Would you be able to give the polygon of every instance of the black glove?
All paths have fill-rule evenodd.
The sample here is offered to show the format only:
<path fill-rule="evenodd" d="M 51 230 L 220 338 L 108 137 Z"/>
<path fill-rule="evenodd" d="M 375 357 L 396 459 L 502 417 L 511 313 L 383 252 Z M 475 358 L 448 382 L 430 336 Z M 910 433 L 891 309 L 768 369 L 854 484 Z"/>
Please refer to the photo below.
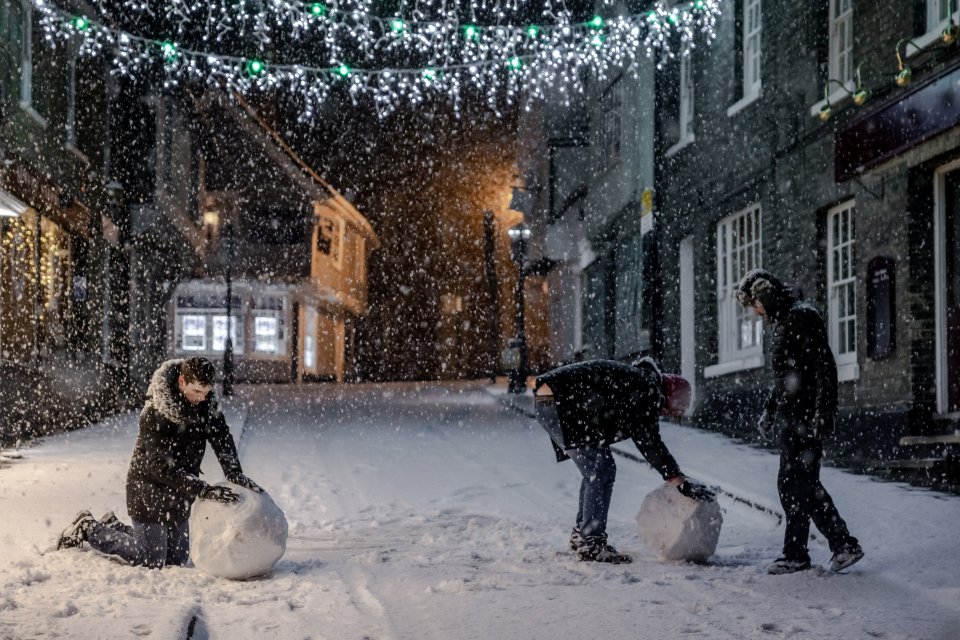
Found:
<path fill-rule="evenodd" d="M 757 429 L 761 439 L 764 442 L 770 443 L 774 441 L 775 437 L 775 421 L 773 417 L 768 414 L 768 411 L 764 410 L 757 423 Z"/>
<path fill-rule="evenodd" d="M 239 495 L 228 487 L 208 485 L 200 491 L 198 496 L 200 499 L 216 501 L 225 504 L 231 504 L 239 501 Z"/>
<path fill-rule="evenodd" d="M 711 502 L 716 500 L 716 492 L 706 485 L 695 480 L 685 479 L 682 483 L 677 486 L 678 491 L 683 495 L 698 502 Z"/>
<path fill-rule="evenodd" d="M 833 434 L 834 428 L 834 419 L 833 415 L 826 415 L 824 416 L 818 413 L 814 415 L 812 423 L 813 435 L 820 440 L 824 440 L 828 438 Z"/>
<path fill-rule="evenodd" d="M 263 489 L 251 479 L 243 474 L 237 474 L 227 479 L 232 483 L 244 487 L 257 493 L 263 493 Z"/>

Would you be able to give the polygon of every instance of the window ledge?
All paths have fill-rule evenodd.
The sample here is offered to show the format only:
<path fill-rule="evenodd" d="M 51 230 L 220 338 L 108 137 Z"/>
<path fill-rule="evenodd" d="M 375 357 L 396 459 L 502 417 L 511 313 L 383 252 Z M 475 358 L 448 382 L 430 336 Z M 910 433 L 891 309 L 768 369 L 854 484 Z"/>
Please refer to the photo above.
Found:
<path fill-rule="evenodd" d="M 48 120 L 33 107 L 32 103 L 21 101 L 19 105 L 29 116 L 43 128 L 47 128 Z"/>
<path fill-rule="evenodd" d="M 743 110 L 748 106 L 759 99 L 760 95 L 760 91 L 759 90 L 746 95 L 732 105 L 727 110 L 727 117 L 731 117 Z"/>
<path fill-rule="evenodd" d="M 732 373 L 759 368 L 765 366 L 765 359 L 763 354 L 758 354 L 716 364 L 704 368 L 704 378 L 711 378 L 718 377 Z"/>
<path fill-rule="evenodd" d="M 922 35 L 912 39 L 912 41 L 907 43 L 905 49 L 906 56 L 909 58 L 918 54 L 930 45 L 940 39 L 942 30 L 948 25 L 949 21 L 946 20 Z M 955 12 L 953 18 L 955 21 L 960 13 Z"/>
<path fill-rule="evenodd" d="M 855 363 L 842 364 L 838 364 L 837 368 L 838 378 L 838 382 L 858 380 L 860 376 L 859 364 Z"/>
<path fill-rule="evenodd" d="M 831 105 L 835 106 L 842 103 L 846 100 L 850 98 L 850 94 L 854 91 L 855 87 L 854 83 L 849 82 L 845 84 L 846 90 L 843 88 L 837 88 L 830 94 L 828 99 Z M 819 117 L 820 111 L 827 103 L 827 98 L 817 102 L 810 107 L 810 117 Z"/>
<path fill-rule="evenodd" d="M 695 141 L 695 135 L 691 133 L 688 137 L 682 138 L 675 144 L 670 147 L 665 153 L 665 157 L 671 157 L 676 154 L 682 149 L 689 145 Z"/>

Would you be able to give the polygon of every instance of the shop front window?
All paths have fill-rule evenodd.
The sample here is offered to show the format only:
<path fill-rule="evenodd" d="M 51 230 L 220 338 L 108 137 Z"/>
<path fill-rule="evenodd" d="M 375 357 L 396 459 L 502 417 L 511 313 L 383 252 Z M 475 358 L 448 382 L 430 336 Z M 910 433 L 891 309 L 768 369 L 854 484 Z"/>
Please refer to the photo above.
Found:
<path fill-rule="evenodd" d="M 206 348 L 206 317 L 201 315 L 183 315 L 181 318 L 181 349 L 184 351 L 204 351 Z"/>

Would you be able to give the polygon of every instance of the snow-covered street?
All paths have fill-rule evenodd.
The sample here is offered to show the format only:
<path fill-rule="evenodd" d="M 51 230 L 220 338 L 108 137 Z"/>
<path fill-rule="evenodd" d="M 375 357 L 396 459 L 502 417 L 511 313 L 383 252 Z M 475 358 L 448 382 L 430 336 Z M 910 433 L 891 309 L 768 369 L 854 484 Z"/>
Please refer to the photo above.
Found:
<path fill-rule="evenodd" d="M 661 480 L 648 466 L 620 456 L 609 529 L 613 545 L 635 556 L 634 564 L 615 566 L 579 562 L 565 549 L 576 508 L 579 475 L 571 462 L 556 464 L 546 436 L 534 421 L 506 407 L 484 383 L 292 386 L 242 387 L 226 412 L 238 442 L 244 471 L 269 491 L 291 525 L 287 552 L 270 576 L 241 583 L 211 577 L 189 568 L 150 570 L 126 566 L 86 550 L 50 551 L 58 533 L 82 507 L 98 515 L 113 508 L 125 520 L 124 479 L 136 432 L 136 412 L 47 440 L 0 471 L 0 544 L 5 560 L 0 571 L 0 638 L 184 638 L 194 616 L 193 638 L 240 640 L 248 638 L 386 640 L 628 638 L 867 638 L 945 640 L 960 638 L 959 499 L 827 468 L 822 479 L 868 555 L 847 576 L 823 570 L 831 555 L 820 537 L 810 543 L 816 569 L 788 576 L 767 576 L 765 566 L 779 553 L 782 531 L 775 515 L 721 495 L 725 521 L 717 555 L 704 565 L 660 563 L 638 538 L 634 518 L 642 500 Z M 700 431 L 664 424 L 664 438 L 685 472 L 776 513 L 776 455 Z M 222 477 L 209 451 L 205 464 L 208 482 Z"/>

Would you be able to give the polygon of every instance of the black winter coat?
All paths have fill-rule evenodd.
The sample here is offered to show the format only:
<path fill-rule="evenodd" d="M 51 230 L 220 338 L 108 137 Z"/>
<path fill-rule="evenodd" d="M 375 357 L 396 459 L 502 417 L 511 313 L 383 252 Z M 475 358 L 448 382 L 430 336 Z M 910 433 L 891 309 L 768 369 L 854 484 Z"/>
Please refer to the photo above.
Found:
<path fill-rule="evenodd" d="M 765 407 L 768 416 L 792 422 L 798 421 L 809 423 L 816 418 L 832 418 L 837 411 L 837 367 L 828 342 L 824 320 L 814 308 L 794 295 L 786 294 L 787 298 L 769 311 L 774 324 L 772 343 L 772 362 L 775 379 L 775 384 L 769 395 Z"/>
<path fill-rule="evenodd" d="M 610 360 L 593 360 L 567 365 L 550 371 L 536 378 L 536 387 L 547 384 L 553 392 L 558 416 L 568 448 L 608 445 L 631 437 L 640 451 L 650 464 L 666 479 L 680 475 L 679 467 L 662 440 L 659 429 L 659 418 L 662 401 L 660 377 L 652 368 L 637 367 Z M 566 459 L 567 455 L 554 443 L 558 461 Z"/>
<path fill-rule="evenodd" d="M 162 364 L 153 375 L 147 394 L 147 401 L 140 415 L 139 432 L 129 468 L 126 485 L 127 507 L 131 519 L 147 523 L 165 522 L 180 523 L 188 517 L 191 505 L 206 483 L 199 478 L 200 467 L 208 440 L 227 478 L 234 478 L 242 473 L 235 444 L 212 391 L 206 401 L 194 406 L 186 401 L 177 384 L 180 360 L 170 360 Z"/>

